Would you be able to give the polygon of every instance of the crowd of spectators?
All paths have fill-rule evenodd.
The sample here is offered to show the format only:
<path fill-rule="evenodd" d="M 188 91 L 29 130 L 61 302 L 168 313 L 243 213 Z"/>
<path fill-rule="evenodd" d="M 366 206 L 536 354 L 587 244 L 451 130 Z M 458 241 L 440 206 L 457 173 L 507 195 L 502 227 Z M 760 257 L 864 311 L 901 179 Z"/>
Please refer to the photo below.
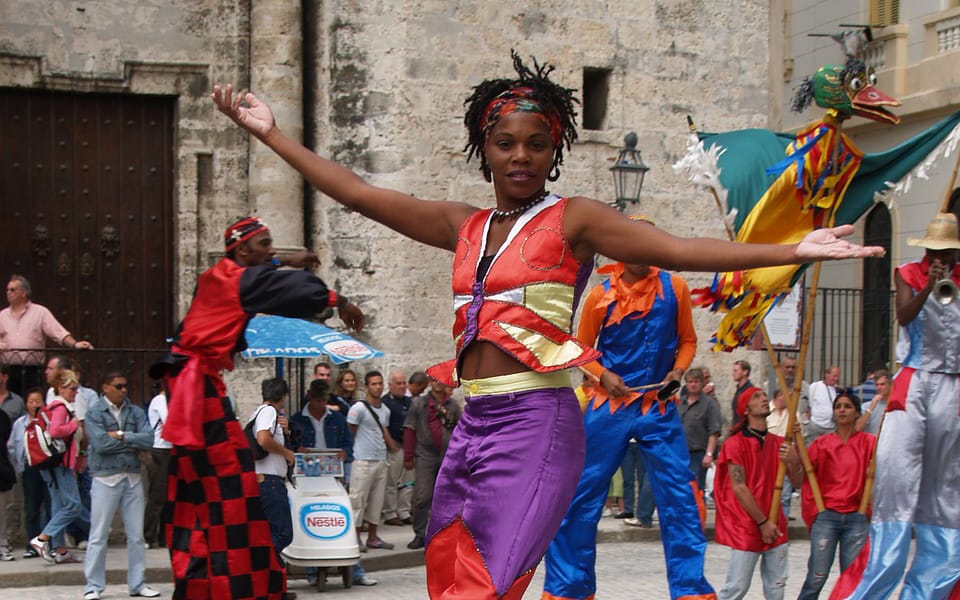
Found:
<path fill-rule="evenodd" d="M 125 374 L 114 370 L 102 378 L 99 391 L 84 385 L 79 365 L 64 355 L 44 356 L 46 339 L 75 349 L 93 349 L 89 342 L 76 340 L 45 308 L 30 301 L 30 283 L 21 276 L 13 276 L 6 287 L 9 306 L 0 313 L 0 440 L 9 450 L 0 454 L 0 561 L 17 560 L 7 533 L 14 528 L 6 517 L 18 483 L 22 487 L 23 559 L 40 557 L 54 564 L 83 561 L 87 584 L 86 599 L 99 599 L 105 588 L 104 563 L 109 526 L 119 508 L 127 538 L 129 594 L 151 597 L 159 594 L 144 583 L 144 549 L 164 545 L 162 516 L 171 446 L 163 437 L 167 400 L 162 390 L 144 404 L 130 402 Z M 363 374 L 363 387 L 356 370 L 317 363 L 299 409 L 292 406 L 286 382 L 273 378 L 262 382 L 262 405 L 250 416 L 258 442 L 269 454 L 256 462 L 261 497 L 278 510 L 267 510 L 278 557 L 293 536 L 285 480 L 294 452 L 308 448 L 337 450 L 345 465 L 343 482 L 348 491 L 360 534 L 367 533 L 361 549 L 393 550 L 393 545 L 377 535 L 380 527 L 412 527 L 411 549 L 423 549 L 435 480 L 449 439 L 463 409 L 450 388 L 417 371 L 407 378 L 401 370 L 390 371 L 386 379 L 374 369 Z M 845 440 L 861 432 L 875 434 L 891 390 L 891 376 L 885 369 L 875 369 L 856 389 L 839 386 L 840 368 L 830 365 L 818 382 L 800 384 L 798 427 L 811 449 L 816 469 L 829 481 L 832 456 L 818 440 L 829 433 Z M 697 366 L 685 372 L 678 399 L 690 456 L 690 469 L 708 505 L 724 502 L 710 494 L 718 460 L 727 465 L 719 474 L 720 489 L 754 486 L 758 501 L 766 497 L 767 480 L 735 463 L 743 459 L 730 448 L 723 459 L 721 404 L 708 369 Z M 752 383 L 750 362 L 736 360 L 731 373 L 736 388 L 729 401 L 732 413 L 728 437 L 760 430 L 788 441 L 786 395 L 772 376 L 764 385 L 769 397 Z M 653 527 L 653 502 L 642 461 L 629 447 L 621 467 L 624 475 L 623 504 L 615 514 L 629 525 Z M 50 417 L 49 433 L 67 444 L 62 463 L 49 469 L 29 465 L 26 429 L 43 412 Z M 786 530 L 775 522 L 769 532 L 757 527 L 757 560 L 785 539 Z M 752 569 L 752 557 L 738 555 L 736 550 L 728 586 L 736 586 Z M 826 560 L 813 551 L 806 591 L 813 598 Z M 717 510 L 759 522 L 767 517 L 740 505 Z M 782 496 L 784 516 L 792 521 L 790 500 L 800 495 L 786 478 Z M 795 386 L 796 360 L 788 355 L 781 362 L 788 389 Z M 376 585 L 358 562 L 352 579 L 356 585 Z M 864 525 L 843 505 L 827 515 Z M 779 560 L 764 575 L 765 586 L 775 584 Z M 853 549 L 845 547 L 840 560 L 846 565 Z M 309 568 L 306 575 L 313 584 L 318 572 Z M 74 556 L 74 549 L 87 549 L 83 559 Z M 742 494 L 730 493 L 725 501 L 738 501 Z"/>

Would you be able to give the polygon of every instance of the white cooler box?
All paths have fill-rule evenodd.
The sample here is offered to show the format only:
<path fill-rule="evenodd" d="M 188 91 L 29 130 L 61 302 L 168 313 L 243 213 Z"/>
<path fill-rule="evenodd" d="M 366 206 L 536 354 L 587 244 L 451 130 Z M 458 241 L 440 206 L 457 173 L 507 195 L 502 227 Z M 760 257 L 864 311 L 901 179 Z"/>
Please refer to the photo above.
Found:
<path fill-rule="evenodd" d="M 343 476 L 343 465 L 335 450 L 313 450 L 297 454 L 294 470 L 296 488 L 287 483 L 293 524 L 293 541 L 282 552 L 284 559 L 292 565 L 318 567 L 350 567 L 359 561 L 359 546 L 349 496 L 337 477 Z"/>

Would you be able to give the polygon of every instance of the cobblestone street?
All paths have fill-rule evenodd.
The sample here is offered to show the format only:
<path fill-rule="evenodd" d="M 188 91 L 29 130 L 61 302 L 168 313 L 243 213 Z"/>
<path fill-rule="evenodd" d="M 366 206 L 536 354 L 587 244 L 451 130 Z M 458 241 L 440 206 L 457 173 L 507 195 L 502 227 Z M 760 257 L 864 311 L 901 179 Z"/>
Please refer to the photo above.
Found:
<path fill-rule="evenodd" d="M 607 543 L 598 545 L 598 600 L 618 600 L 661 599 L 669 597 L 665 576 L 662 547 L 659 542 L 634 542 L 630 543 Z M 380 582 L 377 586 L 367 588 L 355 587 L 349 590 L 341 588 L 338 581 L 331 579 L 328 591 L 321 596 L 307 586 L 304 580 L 291 581 L 290 590 L 298 593 L 300 598 L 312 597 L 333 599 L 370 600 L 388 598 L 392 600 L 422 600 L 426 598 L 423 567 L 370 573 Z M 792 598 L 798 594 L 806 571 L 808 541 L 799 540 L 792 545 L 790 555 L 790 572 L 785 597 Z M 17 597 L 56 600 L 80 600 L 84 590 L 82 586 L 52 586 L 15 589 Z M 715 587 L 721 587 L 725 577 L 729 549 L 711 543 L 708 548 L 706 570 L 708 578 Z M 523 599 L 532 600 L 539 598 L 543 580 L 542 568 L 539 570 Z M 127 598 L 126 586 L 122 585 L 110 585 L 104 595 L 105 599 Z M 758 599 L 763 598 L 758 569 L 747 598 Z M 151 584 L 168 598 L 172 592 L 172 584 Z M 838 574 L 836 564 L 825 589 L 829 590 Z"/>

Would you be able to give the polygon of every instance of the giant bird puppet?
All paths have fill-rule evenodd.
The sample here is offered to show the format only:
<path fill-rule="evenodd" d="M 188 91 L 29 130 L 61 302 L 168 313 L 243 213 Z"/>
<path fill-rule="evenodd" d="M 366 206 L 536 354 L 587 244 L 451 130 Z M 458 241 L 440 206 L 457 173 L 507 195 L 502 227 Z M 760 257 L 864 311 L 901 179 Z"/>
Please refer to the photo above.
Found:
<path fill-rule="evenodd" d="M 863 154 L 841 130 L 844 121 L 855 115 L 883 123 L 896 124 L 900 119 L 888 110 L 901 103 L 877 90 L 875 72 L 857 57 L 849 57 L 844 65 L 825 65 L 799 87 L 792 108 L 799 113 L 812 103 L 826 110 L 826 114 L 794 135 L 761 129 L 740 130 L 716 134 L 700 134 L 674 169 L 689 176 L 692 181 L 713 188 L 721 201 L 725 201 L 729 224 L 737 241 L 760 243 L 796 243 L 814 229 L 855 222 L 873 206 L 876 197 L 897 182 L 914 175 L 923 177 L 931 161 L 955 148 L 960 132 L 960 111 L 922 133 L 889 150 L 873 154 Z M 802 273 L 805 266 L 784 266 L 717 273 L 711 287 L 693 291 L 695 304 L 726 313 L 713 337 L 714 350 L 728 351 L 748 343 L 769 310 L 787 295 Z"/>
<path fill-rule="evenodd" d="M 727 213 L 727 227 L 738 242 L 781 243 L 797 242 L 812 229 L 856 222 L 887 190 L 908 191 L 912 177 L 924 178 L 939 158 L 953 154 L 960 143 L 960 112 L 954 113 L 929 129 L 889 150 L 872 154 L 862 154 L 840 130 L 844 121 L 855 115 L 883 123 L 896 124 L 900 120 L 887 109 L 900 103 L 876 89 L 876 75 L 859 59 L 850 55 L 845 65 L 825 65 L 799 87 L 792 108 L 799 113 L 812 103 L 827 110 L 825 116 L 794 135 L 757 129 L 697 135 L 675 169 L 695 183 L 712 189 Z M 717 273 L 711 286 L 697 291 L 701 305 L 726 313 L 713 339 L 716 350 L 730 350 L 748 343 L 767 313 L 795 284 L 806 266 L 789 266 Z M 869 541 L 855 562 L 841 576 L 830 596 L 831 600 L 848 597 L 859 581 L 869 552 Z M 960 583 L 951 592 L 949 600 L 960 600 Z"/>

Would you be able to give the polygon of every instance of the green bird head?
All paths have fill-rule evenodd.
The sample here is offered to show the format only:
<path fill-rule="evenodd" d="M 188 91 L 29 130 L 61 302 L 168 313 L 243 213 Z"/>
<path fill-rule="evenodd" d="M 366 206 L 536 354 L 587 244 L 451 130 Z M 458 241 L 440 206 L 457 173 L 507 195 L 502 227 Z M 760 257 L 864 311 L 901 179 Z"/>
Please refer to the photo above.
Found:
<path fill-rule="evenodd" d="M 819 107 L 836 110 L 842 117 L 847 118 L 854 115 L 881 122 L 896 124 L 900 121 L 899 117 L 883 108 L 901 106 L 899 101 L 877 90 L 875 86 L 877 79 L 874 69 L 866 66 L 862 59 L 852 58 L 844 65 L 824 65 L 811 77 L 806 78 L 798 89 L 793 101 L 793 111 L 800 113 L 814 101 Z"/>

